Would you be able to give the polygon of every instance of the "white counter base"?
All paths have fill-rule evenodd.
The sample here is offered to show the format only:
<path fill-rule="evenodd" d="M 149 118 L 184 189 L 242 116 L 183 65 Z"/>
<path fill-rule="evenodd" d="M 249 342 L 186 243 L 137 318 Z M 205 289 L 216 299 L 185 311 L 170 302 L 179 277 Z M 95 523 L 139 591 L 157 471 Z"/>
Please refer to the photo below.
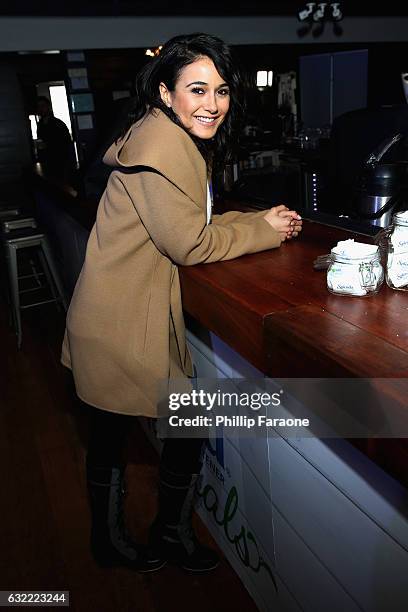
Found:
<path fill-rule="evenodd" d="M 206 451 L 203 488 L 206 494 L 198 509 L 200 515 L 216 539 L 261 611 L 353 612 L 359 610 L 367 612 L 406 612 L 408 608 L 408 492 L 366 457 L 344 440 L 321 441 L 315 438 L 286 439 L 273 436 L 262 439 L 230 439 L 226 436 Z M 188 341 L 199 378 L 263 378 L 262 374 L 216 336 L 201 328 L 195 328 L 193 333 L 188 331 Z M 231 520 L 225 521 L 225 505 L 229 497 L 229 509 L 237 508 Z"/>

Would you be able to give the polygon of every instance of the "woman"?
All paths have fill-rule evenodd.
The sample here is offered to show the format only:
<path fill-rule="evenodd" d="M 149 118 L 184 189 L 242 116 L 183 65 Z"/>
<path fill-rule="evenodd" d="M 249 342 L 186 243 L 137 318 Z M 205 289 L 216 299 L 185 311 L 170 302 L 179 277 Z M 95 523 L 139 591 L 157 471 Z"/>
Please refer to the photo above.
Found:
<path fill-rule="evenodd" d="M 201 440 L 166 440 L 161 457 L 158 514 L 150 530 L 150 546 L 146 552 L 133 542 L 123 525 L 123 448 L 134 415 L 157 416 L 157 381 L 174 377 L 192 377 L 193 369 L 186 343 L 177 266 L 225 260 L 279 246 L 281 242 L 298 234 L 301 229 L 300 216 L 282 206 L 257 213 L 230 212 L 212 216 L 207 177 L 228 158 L 234 134 L 244 111 L 240 77 L 232 62 L 230 49 L 218 38 L 203 33 L 174 37 L 165 44 L 160 53 L 138 74 L 136 106 L 122 137 L 109 148 L 103 160 L 113 169 L 98 209 L 96 222 L 90 234 L 85 260 L 69 309 L 62 354 L 62 363 L 72 369 L 78 396 L 93 408 L 87 462 L 87 476 L 91 502 L 92 522 L 91 548 L 98 563 L 106 566 L 125 565 L 140 571 L 154 571 L 170 560 L 191 571 L 205 571 L 215 568 L 218 562 L 217 554 L 197 542 L 191 526 L 194 486 L 200 470 Z"/>

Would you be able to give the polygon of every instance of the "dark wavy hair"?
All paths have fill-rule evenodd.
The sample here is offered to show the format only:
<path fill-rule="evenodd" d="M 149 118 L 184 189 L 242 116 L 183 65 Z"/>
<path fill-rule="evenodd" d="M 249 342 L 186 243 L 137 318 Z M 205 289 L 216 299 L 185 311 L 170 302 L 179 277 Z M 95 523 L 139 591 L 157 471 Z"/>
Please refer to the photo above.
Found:
<path fill-rule="evenodd" d="M 246 86 L 241 73 L 234 60 L 232 51 L 229 46 L 217 37 L 203 33 L 194 33 L 186 35 L 181 35 L 174 37 L 165 43 L 160 52 L 140 70 L 136 77 L 135 88 L 136 93 L 134 106 L 130 111 L 119 137 L 123 137 L 133 123 L 140 119 L 148 110 L 154 107 L 158 108 L 170 118 L 173 122 L 186 131 L 194 142 L 205 160 L 210 170 L 215 169 L 219 170 L 232 159 L 235 148 L 246 110 Z M 228 85 L 230 92 L 230 105 L 229 110 L 223 122 L 212 139 L 201 139 L 189 132 L 182 124 L 175 112 L 160 99 L 159 85 L 162 81 L 170 91 L 174 91 L 178 79 L 183 68 L 201 57 L 207 57 L 212 60 L 218 72 Z"/>

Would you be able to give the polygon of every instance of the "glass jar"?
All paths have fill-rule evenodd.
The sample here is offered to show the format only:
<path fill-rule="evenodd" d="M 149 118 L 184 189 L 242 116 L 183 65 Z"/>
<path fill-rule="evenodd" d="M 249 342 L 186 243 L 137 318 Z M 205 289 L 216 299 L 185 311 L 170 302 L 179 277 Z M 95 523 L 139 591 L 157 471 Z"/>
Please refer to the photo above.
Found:
<path fill-rule="evenodd" d="M 393 214 L 391 225 L 378 233 L 375 240 L 383 254 L 384 258 L 385 271 L 387 285 L 393 289 L 403 291 L 408 291 L 408 215 L 406 211 Z"/>
<path fill-rule="evenodd" d="M 330 261 L 327 273 L 327 286 L 329 291 L 334 294 L 364 297 L 377 294 L 384 280 L 384 273 L 379 250 L 375 253 L 364 257 L 349 257 L 344 255 L 340 255 L 332 251 L 330 257 Z"/>

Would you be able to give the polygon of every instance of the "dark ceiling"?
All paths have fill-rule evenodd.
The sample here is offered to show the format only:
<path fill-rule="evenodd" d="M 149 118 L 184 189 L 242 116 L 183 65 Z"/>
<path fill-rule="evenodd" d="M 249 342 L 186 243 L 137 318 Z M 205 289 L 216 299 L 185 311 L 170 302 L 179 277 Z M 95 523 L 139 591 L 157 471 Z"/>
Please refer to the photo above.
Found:
<path fill-rule="evenodd" d="M 297 16 L 299 10 L 304 8 L 307 1 L 293 0 L 259 0 L 255 2 L 248 0 L 234 0 L 232 11 L 226 2 L 211 0 L 200 2 L 181 0 L 170 2 L 163 0 L 156 0 L 152 2 L 137 0 L 41 0 L 14 0 L 10 2 L 2 2 L 0 8 L 0 15 L 6 16 L 120 16 L 133 15 L 170 16 L 174 15 L 237 16 L 242 15 Z M 400 4 L 408 4 L 394 1 L 389 2 L 345 1 L 338 0 L 344 16 L 402 16 L 408 13 L 407 7 L 403 9 L 399 8 Z M 332 0 L 325 0 L 329 5 Z"/>

